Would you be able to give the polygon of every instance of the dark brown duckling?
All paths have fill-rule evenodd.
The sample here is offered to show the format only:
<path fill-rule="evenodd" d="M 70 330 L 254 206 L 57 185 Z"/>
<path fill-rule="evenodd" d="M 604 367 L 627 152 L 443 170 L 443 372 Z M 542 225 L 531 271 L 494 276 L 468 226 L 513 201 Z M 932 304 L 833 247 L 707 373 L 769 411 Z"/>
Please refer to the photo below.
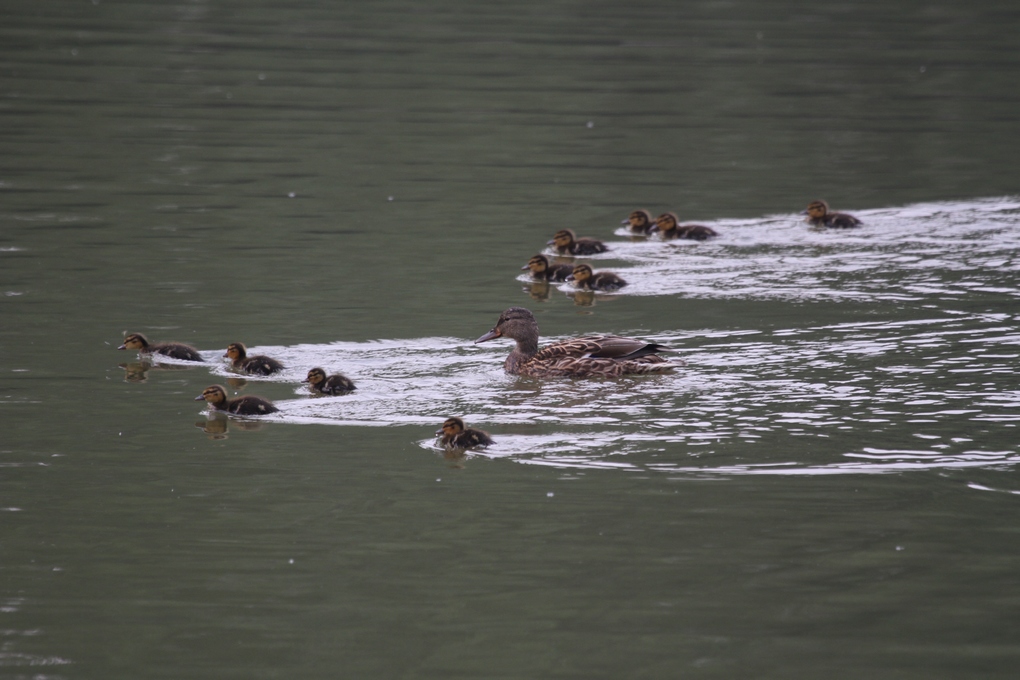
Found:
<path fill-rule="evenodd" d="M 655 231 L 656 225 L 649 211 L 642 209 L 631 212 L 627 219 L 623 220 L 621 224 L 629 226 L 631 232 L 635 234 L 649 234 Z"/>
<path fill-rule="evenodd" d="M 586 336 L 558 342 L 538 350 L 539 329 L 533 314 L 527 308 L 511 307 L 501 314 L 495 327 L 474 342 L 478 343 L 505 336 L 516 341 L 516 346 L 504 362 L 506 373 L 536 377 L 586 377 L 595 376 L 616 377 L 627 374 L 662 373 L 678 367 L 656 353 L 669 350 L 661 345 L 613 335 Z"/>
<path fill-rule="evenodd" d="M 808 216 L 806 221 L 813 226 L 820 226 L 832 228 L 851 228 L 859 226 L 861 222 L 859 219 L 849 214 L 837 212 L 830 212 L 828 204 L 823 200 L 815 200 L 808 205 L 806 210 L 800 214 Z"/>
<path fill-rule="evenodd" d="M 284 366 L 280 362 L 265 355 L 257 355 L 248 357 L 246 347 L 242 342 L 228 344 L 226 352 L 223 356 L 230 359 L 233 367 L 246 373 L 260 375 L 269 375 L 283 370 Z"/>
<path fill-rule="evenodd" d="M 656 230 L 664 240 L 680 239 L 705 240 L 717 236 L 717 232 L 709 227 L 701 225 L 680 225 L 676 213 L 668 212 L 656 217 Z"/>
<path fill-rule="evenodd" d="M 436 431 L 435 435 L 442 435 L 441 444 L 448 449 L 465 449 L 485 447 L 490 445 L 494 442 L 487 432 L 472 428 L 466 428 L 463 419 L 456 417 L 451 417 L 444 421 L 440 430 Z"/>
<path fill-rule="evenodd" d="M 168 342 L 150 343 L 142 333 L 131 333 L 125 336 L 123 344 L 117 350 L 136 349 L 142 354 L 159 354 L 177 359 L 201 362 L 205 361 L 195 348 L 182 343 Z"/>
<path fill-rule="evenodd" d="M 572 271 L 572 267 L 570 264 L 556 263 L 550 263 L 549 258 L 541 254 L 536 254 L 529 260 L 528 264 L 520 268 L 523 270 L 529 270 L 534 279 L 540 281 L 565 281 Z"/>
<path fill-rule="evenodd" d="M 595 273 L 588 264 L 578 264 L 573 267 L 572 273 L 566 280 L 572 281 L 578 289 L 596 291 L 614 291 L 628 284 L 622 278 L 611 272 L 604 271 Z"/>
<path fill-rule="evenodd" d="M 276 412 L 280 410 L 267 399 L 252 395 L 243 396 L 232 399 L 228 399 L 225 388 L 220 385 L 211 385 L 203 390 L 202 394 L 195 398 L 195 401 L 205 400 L 214 409 L 224 411 L 238 415 L 263 415 Z"/>
<path fill-rule="evenodd" d="M 354 383 L 348 378 L 341 374 L 337 374 L 327 375 L 323 368 L 314 368 L 308 371 L 306 379 L 302 382 L 309 383 L 311 389 L 322 394 L 333 395 L 346 393 L 356 389 Z"/>
<path fill-rule="evenodd" d="M 568 228 L 557 232 L 551 240 L 547 242 L 547 245 L 552 245 L 558 253 L 566 255 L 588 255 L 606 252 L 610 249 L 602 242 L 595 239 L 585 237 L 581 238 L 577 238 L 574 232 Z"/>

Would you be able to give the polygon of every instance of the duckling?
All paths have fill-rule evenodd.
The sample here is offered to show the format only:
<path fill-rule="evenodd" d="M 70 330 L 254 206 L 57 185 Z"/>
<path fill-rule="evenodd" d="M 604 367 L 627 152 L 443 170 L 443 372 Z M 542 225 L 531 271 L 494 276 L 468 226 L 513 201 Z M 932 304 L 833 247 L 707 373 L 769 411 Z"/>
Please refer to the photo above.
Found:
<path fill-rule="evenodd" d="M 463 420 L 458 417 L 452 417 L 445 420 L 440 429 L 436 431 L 435 435 L 442 435 L 441 444 L 447 449 L 464 449 L 485 447 L 494 443 L 488 432 L 472 428 L 466 428 Z"/>
<path fill-rule="evenodd" d="M 627 374 L 661 373 L 675 369 L 677 365 L 658 355 L 659 351 L 671 351 L 661 345 L 630 338 L 608 335 L 588 336 L 561 341 L 538 350 L 539 331 L 537 322 L 530 310 L 520 307 L 511 307 L 502 313 L 493 329 L 477 339 L 475 344 L 504 336 L 516 341 L 516 346 L 503 364 L 507 374 L 537 377 L 582 377 L 597 376 L 616 377 Z"/>
<path fill-rule="evenodd" d="M 605 271 L 594 273 L 591 267 L 586 264 L 576 264 L 567 280 L 572 281 L 578 289 L 596 291 L 614 291 L 628 284 L 614 273 Z"/>
<path fill-rule="evenodd" d="M 656 226 L 649 211 L 642 209 L 631 212 L 628 218 L 622 221 L 621 225 L 628 225 L 632 233 L 639 234 L 649 234 L 655 231 Z"/>
<path fill-rule="evenodd" d="M 168 342 L 150 343 L 142 333 L 130 333 L 124 337 L 124 343 L 117 348 L 118 350 L 135 349 L 141 354 L 159 354 L 177 359 L 201 362 L 205 361 L 195 348 L 182 343 Z"/>
<path fill-rule="evenodd" d="M 193 400 L 198 401 L 204 400 L 215 409 L 239 415 L 262 415 L 277 412 L 278 408 L 268 400 L 258 396 L 250 395 L 243 396 L 232 399 L 228 399 L 225 388 L 220 385 L 211 385 L 203 390 L 202 394 Z"/>
<path fill-rule="evenodd" d="M 837 212 L 829 212 L 829 207 L 825 200 L 815 200 L 808 205 L 806 210 L 800 214 L 809 216 L 805 221 L 814 226 L 821 226 L 833 228 L 852 228 L 860 225 L 861 221 L 857 218 L 849 214 Z"/>
<path fill-rule="evenodd" d="M 680 225 L 676 213 L 668 212 L 657 217 L 655 229 L 665 241 L 680 238 L 696 240 L 705 240 L 717 236 L 717 232 L 709 227 L 701 225 Z"/>
<path fill-rule="evenodd" d="M 560 263 L 551 264 L 547 256 L 540 254 L 533 255 L 527 265 L 523 266 L 521 270 L 529 270 L 534 279 L 540 281 L 564 281 L 570 274 L 572 270 L 571 265 Z"/>
<path fill-rule="evenodd" d="M 314 368 L 309 370 L 306 379 L 302 382 L 309 383 L 311 389 L 322 394 L 331 395 L 341 394 L 352 391 L 356 388 L 353 382 L 348 378 L 341 374 L 335 374 L 327 376 L 326 372 L 321 368 Z"/>
<path fill-rule="evenodd" d="M 283 370 L 284 366 L 278 361 L 267 356 L 259 355 L 248 357 L 246 347 L 242 342 L 228 344 L 226 352 L 223 356 L 231 359 L 232 367 L 247 373 L 261 375 L 270 375 L 279 371 Z"/>
<path fill-rule="evenodd" d="M 603 242 L 590 238 L 577 238 L 574 232 L 568 228 L 557 232 L 551 240 L 547 242 L 547 245 L 552 245 L 558 253 L 566 255 L 588 255 L 606 252 L 610 249 Z"/>

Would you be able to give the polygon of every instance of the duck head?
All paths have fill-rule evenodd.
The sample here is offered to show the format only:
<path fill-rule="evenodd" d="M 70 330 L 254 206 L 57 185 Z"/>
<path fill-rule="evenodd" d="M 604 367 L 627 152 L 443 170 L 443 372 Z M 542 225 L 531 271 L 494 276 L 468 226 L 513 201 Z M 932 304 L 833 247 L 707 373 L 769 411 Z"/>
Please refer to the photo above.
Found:
<path fill-rule="evenodd" d="M 671 211 L 658 216 L 655 221 L 657 226 L 660 231 L 670 231 L 677 228 L 679 221 L 677 215 Z"/>
<path fill-rule="evenodd" d="M 452 417 L 445 420 L 440 429 L 435 432 L 436 435 L 454 436 L 464 431 L 465 425 L 462 419 L 457 417 Z"/>
<path fill-rule="evenodd" d="M 246 356 L 246 346 L 242 343 L 238 342 L 229 344 L 223 357 L 229 358 L 233 361 L 243 360 Z"/>
<path fill-rule="evenodd" d="M 219 385 L 213 385 L 206 387 L 200 395 L 193 400 L 198 401 L 203 400 L 214 406 L 221 404 L 227 401 L 227 396 L 225 388 Z"/>
<path fill-rule="evenodd" d="M 575 284 L 580 285 L 582 284 L 593 276 L 593 271 L 589 265 L 585 264 L 578 264 L 574 266 L 572 273 L 568 276 L 566 280 L 575 282 Z"/>
<path fill-rule="evenodd" d="M 504 311 L 500 316 L 495 326 L 487 333 L 475 340 L 475 344 L 501 337 L 507 337 L 519 341 L 529 341 L 537 346 L 538 332 L 538 325 L 532 313 L 524 307 L 511 307 Z"/>
<path fill-rule="evenodd" d="M 317 385 L 323 382 L 326 378 L 326 372 L 321 368 L 313 368 L 308 371 L 307 376 L 302 382 L 311 384 L 312 385 Z"/>
<path fill-rule="evenodd" d="M 650 212 L 641 208 L 630 213 L 627 219 L 623 220 L 621 224 L 625 225 L 629 225 L 630 229 L 634 231 L 647 231 L 651 226 L 653 222 Z"/>
<path fill-rule="evenodd" d="M 534 275 L 538 275 L 546 271 L 549 266 L 549 260 L 545 255 L 537 254 L 532 256 L 527 264 L 520 269 L 525 270 L 529 270 Z"/>
<path fill-rule="evenodd" d="M 552 239 L 547 242 L 547 245 L 552 245 L 558 248 L 568 248 L 573 244 L 576 239 L 576 236 L 572 230 L 567 229 L 556 232 Z"/>
<path fill-rule="evenodd" d="M 800 213 L 803 215 L 807 215 L 812 219 L 819 219 L 824 217 L 829 211 L 829 207 L 825 200 L 815 200 L 810 203 L 805 210 Z"/>
<path fill-rule="evenodd" d="M 125 336 L 123 344 L 118 347 L 118 350 L 133 349 L 143 349 L 149 346 L 149 342 L 143 334 L 139 333 L 131 333 Z"/>

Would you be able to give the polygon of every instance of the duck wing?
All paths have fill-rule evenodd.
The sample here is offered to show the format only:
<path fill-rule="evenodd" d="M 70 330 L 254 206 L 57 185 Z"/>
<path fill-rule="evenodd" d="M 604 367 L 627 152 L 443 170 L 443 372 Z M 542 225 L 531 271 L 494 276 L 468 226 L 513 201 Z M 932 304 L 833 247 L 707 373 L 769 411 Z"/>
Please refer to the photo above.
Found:
<path fill-rule="evenodd" d="M 575 338 L 555 343 L 542 349 L 533 357 L 533 361 L 548 361 L 565 358 L 594 358 L 624 360 L 629 360 L 655 354 L 660 351 L 668 350 L 664 346 L 631 338 L 609 335 L 600 335 Z"/>

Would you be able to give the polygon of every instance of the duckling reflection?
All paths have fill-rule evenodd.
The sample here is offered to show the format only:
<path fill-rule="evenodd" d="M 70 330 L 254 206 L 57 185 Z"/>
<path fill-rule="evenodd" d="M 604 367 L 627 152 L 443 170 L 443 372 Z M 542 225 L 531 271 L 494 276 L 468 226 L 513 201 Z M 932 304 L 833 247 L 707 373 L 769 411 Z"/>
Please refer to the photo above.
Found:
<path fill-rule="evenodd" d="M 627 219 L 623 220 L 621 224 L 628 226 L 633 235 L 647 235 L 655 231 L 656 226 L 649 211 L 642 209 L 631 212 Z"/>
<path fill-rule="evenodd" d="M 813 226 L 819 227 L 838 228 L 851 228 L 859 226 L 862 222 L 857 218 L 847 213 L 835 212 L 831 212 L 826 201 L 822 200 L 816 200 L 811 202 L 801 214 L 809 216 L 805 221 Z"/>
<path fill-rule="evenodd" d="M 201 394 L 193 400 L 198 401 L 204 400 L 214 409 L 240 415 L 263 415 L 273 413 L 279 410 L 272 402 L 259 396 L 249 395 L 229 399 L 224 387 L 220 385 L 211 385 L 203 390 Z"/>
<path fill-rule="evenodd" d="M 208 435 L 210 439 L 219 440 L 228 438 L 231 421 L 223 412 L 215 411 L 210 413 L 206 420 L 196 422 L 195 427 L 202 429 L 204 433 Z M 233 420 L 233 426 L 244 431 L 255 431 L 260 430 L 265 426 L 263 422 L 247 420 Z"/>
<path fill-rule="evenodd" d="M 445 449 L 459 450 L 486 447 L 494 443 L 488 433 L 479 429 L 467 428 L 463 420 L 458 417 L 451 417 L 446 420 L 435 434 L 442 437 L 440 442 Z"/>
<path fill-rule="evenodd" d="M 680 225 L 677 215 L 672 212 L 668 212 L 656 217 L 656 230 L 662 239 L 667 240 L 679 239 L 704 240 L 717 236 L 717 232 L 709 227 L 702 225 Z"/>
<path fill-rule="evenodd" d="M 182 343 L 172 342 L 166 342 L 150 343 L 144 334 L 138 333 L 130 333 L 125 335 L 123 344 L 119 346 L 117 350 L 137 350 L 141 356 L 158 354 L 177 359 L 200 362 L 205 361 L 194 347 Z"/>
<path fill-rule="evenodd" d="M 587 237 L 577 238 L 574 232 L 568 228 L 557 232 L 547 244 L 553 246 L 558 253 L 564 255 L 588 255 L 607 252 L 610 249 L 601 241 Z"/>
<path fill-rule="evenodd" d="M 537 281 L 565 281 L 572 271 L 572 265 L 567 263 L 550 263 L 549 258 L 542 254 L 536 254 L 530 258 L 529 262 L 520 269 L 530 271 L 532 278 Z"/>
<path fill-rule="evenodd" d="M 314 368 L 309 370 L 306 378 L 303 382 L 308 383 L 313 392 L 326 395 L 332 395 L 345 394 L 356 389 L 354 383 L 347 377 L 339 373 L 327 376 L 326 372 L 321 368 Z"/>
<path fill-rule="evenodd" d="M 615 291 L 627 285 L 626 281 L 614 273 L 606 271 L 595 273 L 588 264 L 576 264 L 567 280 L 573 282 L 574 286 L 580 290 L 595 291 Z"/>
<path fill-rule="evenodd" d="M 156 364 L 146 361 L 122 363 L 118 366 L 125 371 L 124 381 L 131 383 L 143 383 L 148 381 L 148 372 L 152 370 L 161 371 L 189 370 L 194 368 L 190 366 L 173 364 Z"/>
<path fill-rule="evenodd" d="M 269 376 L 284 369 L 283 363 L 264 355 L 247 356 L 247 349 L 243 343 L 237 342 L 229 344 L 223 357 L 231 359 L 231 364 L 234 369 L 250 374 Z"/>
<path fill-rule="evenodd" d="M 552 287 L 548 281 L 535 281 L 534 282 L 530 282 L 521 289 L 528 294 L 534 301 L 547 301 L 549 298 L 551 293 Z"/>

